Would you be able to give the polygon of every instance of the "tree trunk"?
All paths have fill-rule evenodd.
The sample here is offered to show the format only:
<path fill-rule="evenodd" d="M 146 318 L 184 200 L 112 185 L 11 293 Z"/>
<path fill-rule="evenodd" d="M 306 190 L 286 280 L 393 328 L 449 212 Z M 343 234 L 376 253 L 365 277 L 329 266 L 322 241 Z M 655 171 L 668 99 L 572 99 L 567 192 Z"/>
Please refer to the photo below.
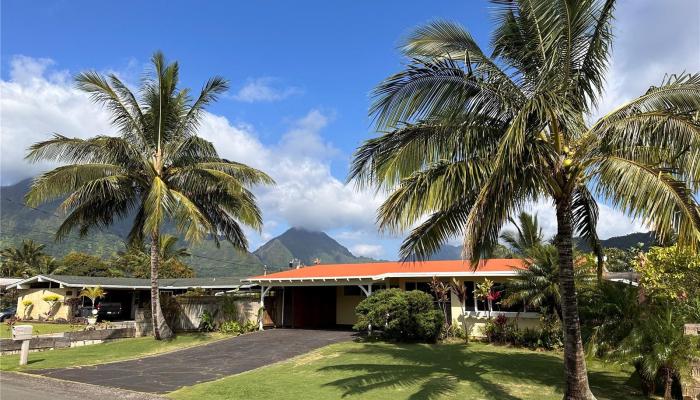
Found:
<path fill-rule="evenodd" d="M 159 264 L 159 236 L 158 232 L 154 232 L 151 237 L 151 314 L 154 338 L 157 340 L 166 339 L 172 336 L 172 332 L 167 324 L 163 315 L 160 303 L 158 278 Z"/>
<path fill-rule="evenodd" d="M 584 351 L 581 336 L 574 276 L 571 199 L 569 195 L 556 201 L 556 208 L 558 231 L 556 238 L 556 245 L 558 249 L 560 274 L 559 278 L 563 322 L 564 346 L 564 368 L 566 376 L 566 383 L 564 400 L 586 400 L 595 399 L 589 387 Z"/>
<path fill-rule="evenodd" d="M 672 400 L 672 391 L 673 377 L 672 372 L 670 368 L 666 368 L 665 371 L 666 374 L 665 379 L 664 396 L 664 400 Z"/>

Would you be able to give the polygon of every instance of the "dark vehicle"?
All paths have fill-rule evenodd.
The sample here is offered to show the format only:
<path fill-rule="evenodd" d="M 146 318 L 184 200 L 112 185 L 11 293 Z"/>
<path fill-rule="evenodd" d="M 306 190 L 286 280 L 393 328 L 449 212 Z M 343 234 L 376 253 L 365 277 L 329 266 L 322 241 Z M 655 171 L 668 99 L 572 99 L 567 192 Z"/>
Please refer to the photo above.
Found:
<path fill-rule="evenodd" d="M 97 305 L 98 315 L 97 313 L 98 318 L 103 319 L 117 318 L 121 315 L 122 311 L 122 307 L 121 303 L 117 302 L 101 302 Z"/>
<path fill-rule="evenodd" d="M 2 322 L 16 315 L 16 307 L 11 307 L 4 310 L 0 311 L 0 322 Z"/>

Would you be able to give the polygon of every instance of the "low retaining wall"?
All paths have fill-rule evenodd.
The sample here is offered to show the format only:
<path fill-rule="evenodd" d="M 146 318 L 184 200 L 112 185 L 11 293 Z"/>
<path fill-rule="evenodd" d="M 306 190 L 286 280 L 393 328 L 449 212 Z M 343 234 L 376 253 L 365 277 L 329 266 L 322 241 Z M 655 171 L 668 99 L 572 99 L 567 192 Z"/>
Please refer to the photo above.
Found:
<path fill-rule="evenodd" d="M 198 330 L 201 322 L 201 316 L 206 312 L 212 315 L 215 325 L 234 319 L 243 324 L 248 321 L 257 322 L 258 314 L 260 308 L 259 299 L 252 297 L 212 296 L 178 296 L 162 302 L 163 311 L 171 328 L 175 331 L 193 331 Z M 147 336 L 152 334 L 151 314 L 150 309 L 138 308 L 135 314 L 136 336 Z"/>
<path fill-rule="evenodd" d="M 117 328 L 115 329 L 104 329 L 70 332 L 66 332 L 61 335 L 43 336 L 39 336 L 35 337 L 30 340 L 30 351 L 37 351 L 81 346 L 99 343 L 111 340 L 135 337 L 135 328 Z M 0 339 L 0 354 L 10 354 L 20 351 L 22 341 L 15 341 L 11 339 Z"/>

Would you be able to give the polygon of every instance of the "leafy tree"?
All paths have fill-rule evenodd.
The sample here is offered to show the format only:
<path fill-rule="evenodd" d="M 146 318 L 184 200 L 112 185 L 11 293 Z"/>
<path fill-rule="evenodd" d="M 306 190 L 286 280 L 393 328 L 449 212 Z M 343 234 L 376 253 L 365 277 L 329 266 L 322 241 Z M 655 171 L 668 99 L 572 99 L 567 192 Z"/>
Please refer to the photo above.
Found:
<path fill-rule="evenodd" d="M 700 253 L 688 248 L 682 248 L 676 245 L 669 247 L 653 247 L 644 255 L 634 262 L 635 269 L 640 275 L 640 284 L 646 295 L 668 301 L 681 301 L 700 298 Z"/>
<path fill-rule="evenodd" d="M 194 277 L 195 273 L 193 269 L 182 260 L 191 255 L 186 247 L 178 248 L 177 245 L 178 238 L 172 235 L 165 235 L 160 237 L 159 256 L 161 262 L 159 272 L 159 277 L 164 278 L 187 278 Z M 143 246 L 129 246 L 127 251 L 119 253 L 118 257 L 111 262 L 114 268 L 119 270 L 126 271 L 130 276 L 138 278 L 147 278 L 150 273 L 150 250 Z"/>
<path fill-rule="evenodd" d="M 631 361 L 645 380 L 653 383 L 658 378 L 662 379 L 664 387 L 664 400 L 672 400 L 671 390 L 674 377 L 689 375 L 692 360 L 700 357 L 700 344 L 695 337 L 685 335 L 683 327 L 684 323 L 683 319 L 678 316 L 671 304 L 665 304 L 660 310 L 654 309 L 642 318 L 638 322 L 627 338 L 624 339 L 616 353 L 617 356 Z"/>
<path fill-rule="evenodd" d="M 579 288 L 580 310 L 582 325 L 583 337 L 587 347 L 587 353 L 592 356 L 606 356 L 619 347 L 621 341 L 627 337 L 639 318 L 642 309 L 639 303 L 639 291 L 637 287 L 625 283 L 605 281 L 594 285 L 583 285 Z"/>
<path fill-rule="evenodd" d="M 46 267 L 47 255 L 44 251 L 46 245 L 40 244 L 30 239 L 28 240 L 23 240 L 19 247 L 8 247 L 0 251 L 0 256 L 2 259 L 2 276 L 11 277 L 21 277 L 25 278 L 36 274 L 41 269 L 42 265 Z"/>
<path fill-rule="evenodd" d="M 523 255 L 527 253 L 529 249 L 544 244 L 544 238 L 541 227 L 539 225 L 537 215 L 532 215 L 526 212 L 521 212 L 518 216 L 517 222 L 511 218 L 508 219 L 516 228 L 516 232 L 510 231 L 503 232 L 500 236 L 503 241 L 508 244 L 515 253 L 519 255 Z"/>
<path fill-rule="evenodd" d="M 69 275 L 103 277 L 119 277 L 124 275 L 122 271 L 112 268 L 101 258 L 90 254 L 74 251 L 67 254 L 60 260 L 60 264 L 62 267 L 62 273 Z"/>
<path fill-rule="evenodd" d="M 635 259 L 639 254 L 640 249 L 635 247 L 626 250 L 617 248 L 604 248 L 604 254 L 606 258 L 605 263 L 606 269 L 611 272 L 628 272 L 633 271 L 633 263 Z"/>
<path fill-rule="evenodd" d="M 386 79 L 376 88 L 370 110 L 381 136 L 369 140 L 356 151 L 349 177 L 359 184 L 391 192 L 378 211 L 379 227 L 394 233 L 412 229 L 399 250 L 403 259 L 427 258 L 452 236 L 464 236 L 464 255 L 474 261 L 489 254 L 509 216 L 533 200 L 548 199 L 556 208 L 558 256 L 565 346 L 566 399 L 592 399 L 581 337 L 574 275 L 573 234 L 586 239 L 599 257 L 598 276 L 602 277 L 602 253 L 596 231 L 598 212 L 596 196 L 627 213 L 651 223 L 661 238 L 677 235 L 679 244 L 697 249 L 700 238 L 700 209 L 693 194 L 700 189 L 700 74 L 674 75 L 591 124 L 587 124 L 600 99 L 612 41 L 612 24 L 615 1 L 494 0 L 495 27 L 491 43 L 493 54 L 485 54 L 470 34 L 457 24 L 437 21 L 418 28 L 401 47 L 409 61 L 406 69 Z"/>
<path fill-rule="evenodd" d="M 262 172 L 242 164 L 221 158 L 211 143 L 196 135 L 205 107 L 227 90 L 228 84 L 222 77 L 208 79 L 197 98 L 192 99 L 189 89 L 179 89 L 179 66 L 176 62 L 168 64 L 162 53 L 158 52 L 152 56 L 153 71 L 143 80 L 136 95 L 115 75 L 104 76 L 94 71 L 79 74 L 76 78 L 77 89 L 90 94 L 95 102 L 104 106 L 112 113 L 112 122 L 119 132 L 118 137 L 98 136 L 88 139 L 69 138 L 60 134 L 31 146 L 27 158 L 32 161 L 55 161 L 69 164 L 45 173 L 35 180 L 26 198 L 28 204 L 34 206 L 58 198 L 66 198 L 59 207 L 69 213 L 55 235 L 60 240 L 76 228 L 83 237 L 92 229 L 105 227 L 128 215 L 135 215 L 129 237 L 130 243 L 140 243 L 147 237 L 151 244 L 150 278 L 154 337 L 159 340 L 172 334 L 163 316 L 158 289 L 160 262 L 158 247 L 161 229 L 165 222 L 171 220 L 188 241 L 197 241 L 210 234 L 217 243 L 223 238 L 237 248 L 246 249 L 248 245 L 241 223 L 260 230 L 263 219 L 249 187 L 258 184 L 272 184 L 272 179 Z"/>

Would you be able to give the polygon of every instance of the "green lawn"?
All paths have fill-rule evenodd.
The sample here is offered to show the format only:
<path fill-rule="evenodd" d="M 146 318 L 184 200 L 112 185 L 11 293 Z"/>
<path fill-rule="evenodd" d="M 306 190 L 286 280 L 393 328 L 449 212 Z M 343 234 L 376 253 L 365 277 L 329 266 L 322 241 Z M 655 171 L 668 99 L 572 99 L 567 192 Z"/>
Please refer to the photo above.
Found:
<path fill-rule="evenodd" d="M 482 344 L 399 345 L 380 343 L 355 343 L 349 342 L 329 346 L 289 361 L 211 382 L 184 388 L 170 394 L 171 398 L 180 400 L 205 398 L 214 400 L 235 398 L 258 399 L 377 399 L 425 399 L 448 398 L 477 399 L 545 399 L 560 400 L 563 395 L 561 389 L 564 377 L 561 356 L 556 354 L 493 346 Z M 630 371 L 613 365 L 594 362 L 589 365 L 591 386 L 598 399 L 642 399 L 641 394 L 634 384 L 628 382 Z"/>
<path fill-rule="evenodd" d="M 42 323 L 20 322 L 20 325 L 33 325 L 33 334 L 35 335 L 56 333 L 74 331 L 83 329 L 84 325 L 59 324 L 49 323 Z M 4 324 L 0 324 L 0 338 L 11 338 L 11 329 L 9 325 L 2 323 Z"/>
<path fill-rule="evenodd" d="M 6 371 L 11 370 L 20 370 L 70 367 L 97 364 L 128 359 L 185 348 L 228 337 L 218 333 L 189 333 L 177 335 L 174 339 L 163 341 L 157 341 L 150 337 L 117 340 L 112 342 L 73 348 L 30 353 L 28 365 L 21 368 L 18 366 L 19 356 L 15 355 L 0 356 L 0 370 Z"/>

